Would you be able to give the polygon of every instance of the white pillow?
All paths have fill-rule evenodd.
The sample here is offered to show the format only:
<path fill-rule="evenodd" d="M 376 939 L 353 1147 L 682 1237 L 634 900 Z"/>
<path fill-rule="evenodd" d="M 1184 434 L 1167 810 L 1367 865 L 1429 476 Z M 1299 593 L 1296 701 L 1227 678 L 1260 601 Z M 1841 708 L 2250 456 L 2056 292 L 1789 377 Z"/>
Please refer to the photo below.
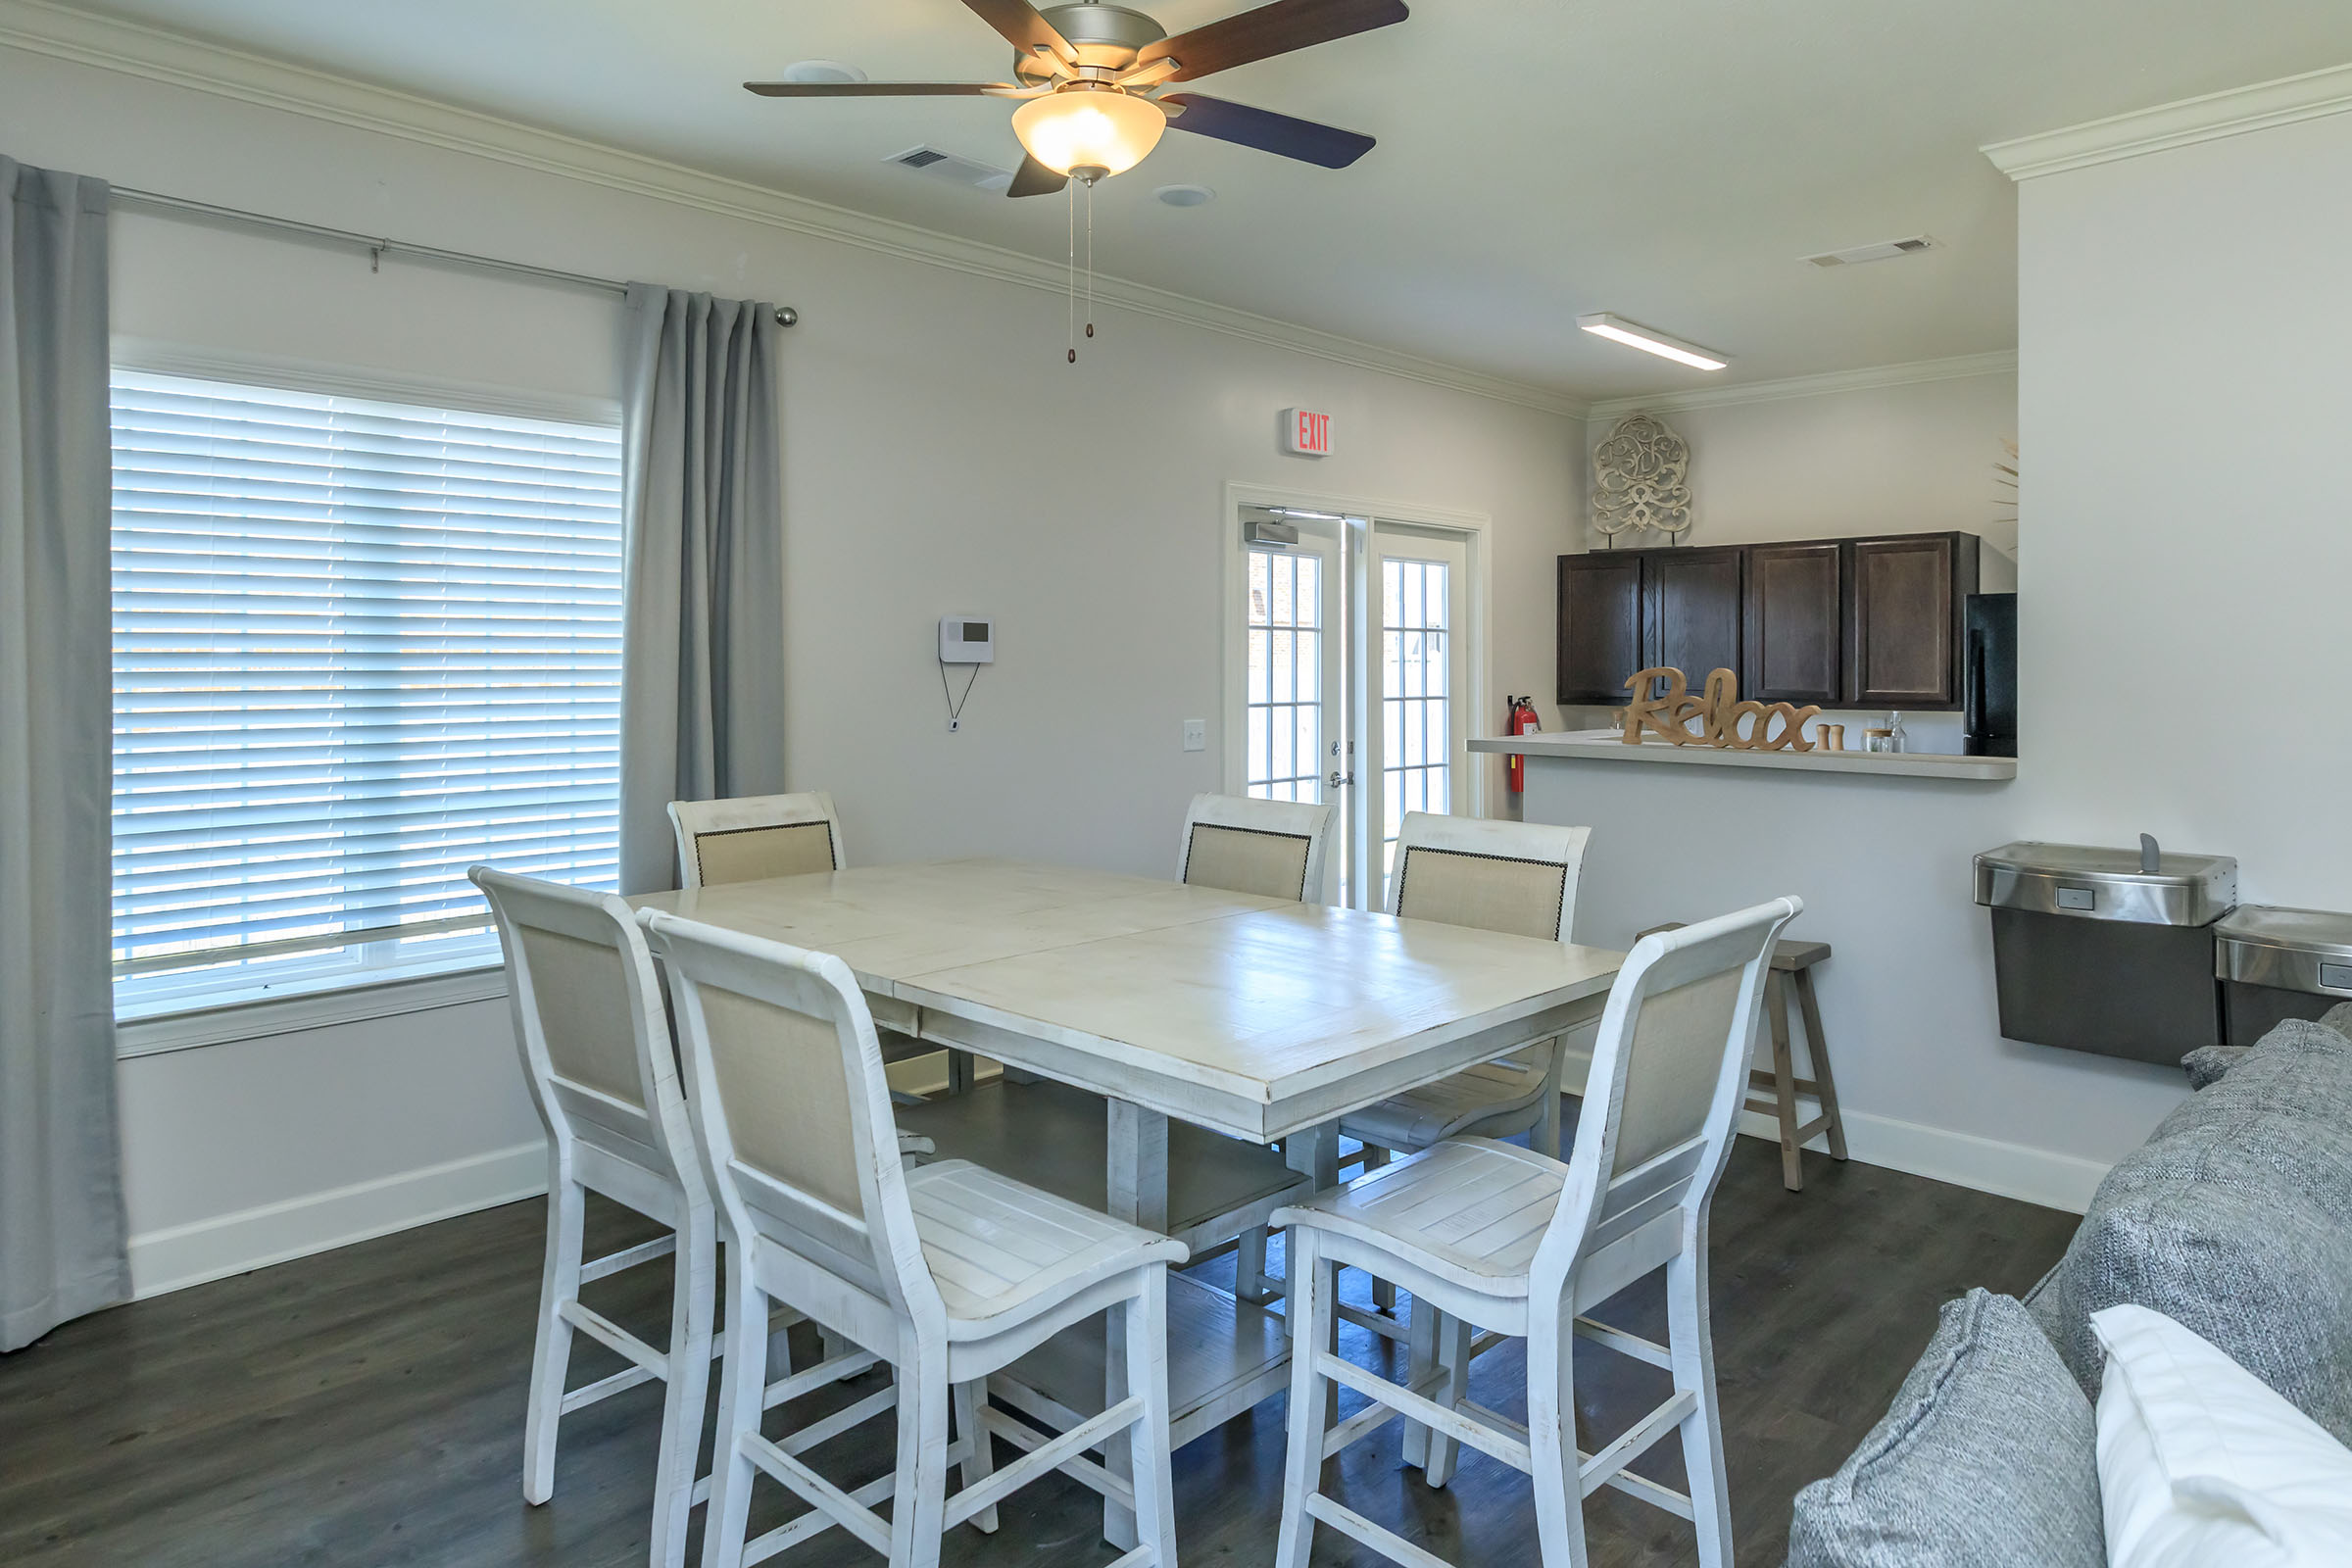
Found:
<path fill-rule="evenodd" d="M 2339 1568 L 2352 1563 L 2352 1451 L 2208 1342 L 2159 1312 L 2128 1303 L 2094 1313 L 2090 1323 L 2108 1357 L 2097 1406 L 2098 1458 L 2109 1568 Z"/>

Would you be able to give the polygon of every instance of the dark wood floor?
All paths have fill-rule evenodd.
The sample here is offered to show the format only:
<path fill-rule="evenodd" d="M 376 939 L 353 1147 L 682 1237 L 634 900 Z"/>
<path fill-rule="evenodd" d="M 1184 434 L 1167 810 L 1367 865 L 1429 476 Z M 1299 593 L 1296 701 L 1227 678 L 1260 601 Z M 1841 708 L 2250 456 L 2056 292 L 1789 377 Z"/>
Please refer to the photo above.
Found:
<path fill-rule="evenodd" d="M 659 1386 L 635 1390 L 565 1420 L 555 1500 L 535 1509 L 520 1500 L 518 1458 L 544 1205 L 532 1200 L 104 1312 L 0 1360 L 0 1563 L 152 1568 L 626 1565 L 644 1564 Z M 1714 1323 L 1740 1560 L 1780 1563 L 1794 1491 L 1833 1469 L 1874 1421 L 1933 1329 L 1938 1303 L 1976 1284 L 2020 1293 L 2059 1257 L 2074 1217 L 1872 1167 L 1807 1155 L 1807 1190 L 1784 1193 L 1773 1147 L 1741 1139 L 1712 1215 Z M 1453 1561 L 1483 1568 L 1537 1562 L 1527 1480 L 1475 1453 L 1446 1493 L 1399 1467 L 1396 1424 L 1344 1455 L 1333 1488 L 1352 1506 Z M 1175 1456 L 1180 1542 L 1187 1564 L 1251 1567 L 1270 1561 L 1279 1515 L 1285 1399 L 1279 1396 Z M 1055 1476 L 1014 1496 L 994 1538 L 961 1528 L 946 1544 L 950 1564 L 1102 1564 L 1115 1555 L 1099 1541 L 1099 1499 Z M 1596 1566 L 1690 1562 L 1689 1526 L 1605 1489 L 1587 1505 Z M 1590 1449 L 1655 1399 L 1664 1374 L 1579 1346 L 1580 1415 Z M 666 1328 L 666 1264 L 592 1286 L 590 1301 L 655 1339 Z M 815 1452 L 821 1468 L 861 1482 L 890 1464 L 887 1417 Z M 1473 1396 L 1521 1416 L 1523 1364 L 1514 1345 L 1478 1361 Z M 837 1531 L 777 1561 L 808 1565 L 876 1561 Z M 615 1208 L 591 1206 L 592 1249 L 642 1235 L 644 1223 Z M 1662 1305 L 1633 1291 L 1602 1315 L 1662 1335 Z M 1364 1364 L 1391 1370 L 1386 1343 L 1350 1330 L 1347 1350 Z M 1316 1563 L 1380 1562 L 1324 1530 Z M 574 1383 L 612 1368 L 593 1346 L 575 1355 Z M 766 1488 L 754 1529 L 798 1510 Z M 1680 1481 L 1670 1444 L 1651 1473 Z"/>

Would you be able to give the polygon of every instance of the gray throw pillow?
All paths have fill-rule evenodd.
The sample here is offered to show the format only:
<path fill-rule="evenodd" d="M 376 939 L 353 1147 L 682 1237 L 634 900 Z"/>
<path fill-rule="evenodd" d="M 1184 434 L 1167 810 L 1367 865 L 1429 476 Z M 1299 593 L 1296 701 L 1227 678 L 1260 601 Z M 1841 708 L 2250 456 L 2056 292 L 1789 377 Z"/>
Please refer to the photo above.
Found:
<path fill-rule="evenodd" d="M 2087 1396 L 2095 1394 L 2104 1363 L 2087 1319 L 2106 1306 L 2129 1301 L 2165 1313 L 2216 1346 L 2340 1440 L 2352 1443 L 2352 1039 L 2316 1023 L 2290 1019 L 2276 1026 L 2221 1078 L 2177 1108 L 2146 1143 L 2110 1171 L 2057 1271 L 2034 1295 L 2030 1307 Z"/>
<path fill-rule="evenodd" d="M 2252 1048 L 2221 1046 L 2200 1047 L 2185 1054 L 2180 1060 L 2191 1089 L 2200 1091 L 2223 1078 Z"/>
<path fill-rule="evenodd" d="M 2021 1303 L 1978 1289 L 1942 1307 L 1940 1326 L 1884 1416 L 1835 1475 L 1806 1487 L 1795 1499 L 1788 1568 L 2106 1568 L 2092 1407 Z"/>

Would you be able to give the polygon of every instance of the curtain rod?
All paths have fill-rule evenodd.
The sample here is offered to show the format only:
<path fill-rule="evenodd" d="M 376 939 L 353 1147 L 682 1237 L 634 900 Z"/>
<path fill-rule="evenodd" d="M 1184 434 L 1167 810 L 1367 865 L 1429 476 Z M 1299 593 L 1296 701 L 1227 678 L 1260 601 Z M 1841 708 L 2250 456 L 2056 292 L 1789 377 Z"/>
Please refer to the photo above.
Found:
<path fill-rule="evenodd" d="M 370 235 L 259 213 L 118 186 L 111 191 L 117 206 L 147 211 L 157 216 L 204 220 L 295 234 L 319 243 L 343 246 L 367 253 L 375 263 L 388 256 L 439 265 L 524 276 L 599 292 L 626 294 L 626 283 L 550 268 Z M 797 309 L 777 306 L 775 316 L 778 326 L 794 326 L 799 318 Z"/>

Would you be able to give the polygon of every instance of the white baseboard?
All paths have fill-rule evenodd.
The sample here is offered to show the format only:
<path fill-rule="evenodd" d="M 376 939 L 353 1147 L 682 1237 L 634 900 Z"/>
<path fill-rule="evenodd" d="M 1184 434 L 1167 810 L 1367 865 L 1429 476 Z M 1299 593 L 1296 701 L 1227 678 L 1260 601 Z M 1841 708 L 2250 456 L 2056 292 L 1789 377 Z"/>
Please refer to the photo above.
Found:
<path fill-rule="evenodd" d="M 144 1298 L 544 1193 L 548 1161 L 544 1145 L 536 1142 L 132 1237 L 128 1246 L 135 1298 Z M 1849 1153 L 1855 1160 L 2068 1211 L 2082 1213 L 2109 1168 L 2100 1162 L 1848 1109 L 1845 1116 Z M 1751 1111 L 1742 1114 L 1740 1132 L 1777 1142 L 1777 1126 L 1770 1117 Z M 1800 1100 L 1800 1115 L 1809 1119 L 1817 1107 Z"/>
<path fill-rule="evenodd" d="M 128 1245 L 134 1298 L 143 1298 L 542 1194 L 547 1187 L 548 1157 L 545 1143 L 535 1142 L 130 1237 Z"/>
<path fill-rule="evenodd" d="M 1860 1161 L 2073 1213 L 2083 1213 L 2111 1166 L 2098 1161 L 1849 1109 L 1843 1112 L 1849 1156 Z M 1769 1116 L 1744 1112 L 1740 1130 L 1778 1143 L 1778 1126 Z M 1814 1114 L 1811 1102 L 1800 1101 L 1802 1118 Z M 1823 1148 L 1819 1138 L 1806 1147 Z"/>
<path fill-rule="evenodd" d="M 1849 1109 L 1843 1115 L 1850 1159 L 2074 1213 L 2083 1213 L 2111 1166 L 2103 1162 Z M 1772 1116 L 1750 1110 L 1741 1113 L 1737 1131 L 1778 1145 L 1779 1127 Z M 1580 1092 L 1590 1057 L 1572 1047 L 1563 1076 L 1571 1092 Z M 1800 1123 L 1818 1114 L 1818 1103 L 1800 1095 L 1797 1103 Z M 1804 1148 L 1825 1151 L 1826 1141 L 1817 1137 Z"/>

